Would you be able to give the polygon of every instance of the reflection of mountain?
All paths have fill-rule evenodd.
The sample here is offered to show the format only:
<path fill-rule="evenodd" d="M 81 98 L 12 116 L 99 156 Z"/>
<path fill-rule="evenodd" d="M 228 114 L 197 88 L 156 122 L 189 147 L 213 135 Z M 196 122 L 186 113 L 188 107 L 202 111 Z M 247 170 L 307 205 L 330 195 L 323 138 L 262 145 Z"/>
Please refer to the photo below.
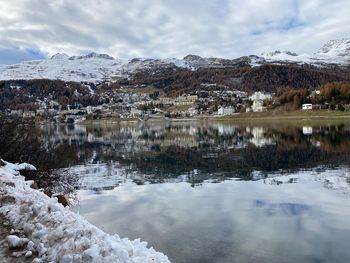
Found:
<path fill-rule="evenodd" d="M 185 173 L 175 177 L 160 177 L 154 174 L 143 174 L 134 169 L 130 166 L 123 166 L 116 162 L 111 162 L 107 163 L 102 163 L 78 165 L 70 167 L 68 171 L 71 174 L 77 176 L 77 180 L 74 184 L 75 188 L 87 190 L 92 190 L 96 191 L 109 190 L 113 189 L 121 184 L 135 184 L 139 185 L 159 183 L 173 183 L 188 182 L 193 184 L 200 183 L 209 178 L 211 176 L 199 174 L 197 170 L 194 170 L 188 173 Z"/>
<path fill-rule="evenodd" d="M 190 173 L 195 169 L 199 171 L 198 175 L 191 176 L 189 182 L 198 183 L 208 179 L 219 180 L 226 178 L 238 177 L 246 179 L 254 179 L 252 171 L 268 172 L 282 170 L 291 170 L 316 167 L 322 165 L 345 165 L 350 163 L 350 127 L 345 125 L 329 126 L 308 126 L 308 130 L 312 129 L 312 134 L 304 132 L 303 127 L 290 127 L 282 125 L 274 126 L 262 125 L 258 127 L 250 125 L 238 125 L 215 123 L 184 122 L 186 123 L 158 123 L 151 126 L 134 124 L 116 125 L 102 124 L 98 125 L 52 126 L 41 126 L 43 141 L 50 141 L 60 145 L 73 145 L 77 152 L 78 162 L 70 162 L 76 164 L 118 163 L 118 169 L 127 167 L 145 176 L 151 175 L 153 182 L 159 182 Z"/>
<path fill-rule="evenodd" d="M 350 167 L 345 166 L 335 169 L 326 169 L 321 167 L 317 167 L 317 169 L 302 171 L 290 174 L 273 173 L 268 175 L 268 177 L 263 180 L 264 184 L 279 185 L 289 184 L 294 183 L 308 183 L 308 184 L 317 182 L 322 184 L 325 188 L 337 191 L 346 194 L 350 194 Z"/>
<path fill-rule="evenodd" d="M 97 192 L 104 190 L 110 190 L 122 185 L 139 185 L 161 183 L 177 183 L 186 182 L 194 186 L 200 185 L 204 182 L 215 183 L 234 177 L 234 174 L 226 173 L 223 172 L 214 174 L 201 171 L 195 169 L 189 172 L 177 175 L 171 174 L 145 174 L 142 170 L 134 168 L 130 166 L 124 166 L 116 162 L 111 162 L 107 163 L 89 164 L 72 166 L 69 170 L 70 174 L 78 176 L 75 184 L 75 188 L 87 190 L 93 190 Z M 307 184 L 320 184 L 325 188 L 343 193 L 350 194 L 350 172 L 349 167 L 343 167 L 336 169 L 322 169 L 322 167 L 317 167 L 316 169 L 303 171 L 298 171 L 291 173 L 282 173 L 278 172 L 272 173 L 267 173 L 253 172 L 254 179 L 267 184 L 279 186 L 298 183 Z M 255 206 L 263 209 L 265 213 L 271 216 L 279 215 L 290 216 L 298 216 L 308 210 L 308 206 L 291 203 L 286 203 L 274 204 L 268 203 L 263 200 L 255 200 Z"/>

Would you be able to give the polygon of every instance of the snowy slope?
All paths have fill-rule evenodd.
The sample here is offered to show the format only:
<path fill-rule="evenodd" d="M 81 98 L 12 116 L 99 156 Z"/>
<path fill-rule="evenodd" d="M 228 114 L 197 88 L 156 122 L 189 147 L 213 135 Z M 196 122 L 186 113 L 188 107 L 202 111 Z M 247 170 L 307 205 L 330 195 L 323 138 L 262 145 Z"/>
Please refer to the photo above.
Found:
<path fill-rule="evenodd" d="M 60 79 L 70 81 L 85 81 L 94 82 L 109 79 L 114 76 L 121 76 L 124 62 L 120 60 L 116 60 L 106 55 L 92 53 L 88 55 L 77 57 L 70 57 L 64 54 L 57 54 L 49 59 L 45 60 L 28 61 L 13 65 L 0 65 L 0 79 L 4 80 L 15 79 L 36 79 L 34 78 Z"/>
<path fill-rule="evenodd" d="M 262 57 L 268 62 L 288 62 L 302 64 L 304 63 L 313 64 L 314 60 L 313 62 L 312 56 L 305 54 L 300 55 L 293 53 L 289 51 L 273 51 L 275 52 L 262 53 Z"/>
<path fill-rule="evenodd" d="M 295 53 L 288 51 L 277 51 L 265 53 L 261 55 L 267 62 L 289 62 L 301 64 L 307 63 L 308 64 L 319 65 L 333 64 L 346 65 L 350 63 L 350 38 L 342 38 L 344 39 L 332 40 L 327 43 L 319 50 L 312 55 L 306 54 L 299 55 Z"/>
<path fill-rule="evenodd" d="M 74 56 L 70 57 L 65 54 L 57 54 L 46 60 L 42 60 L 28 61 L 13 65 L 0 65 L 0 80 L 21 79 L 59 79 L 68 81 L 89 82 L 100 82 L 104 80 L 110 80 L 117 77 L 127 77 L 129 74 L 142 69 L 148 69 L 158 67 L 165 67 L 174 66 L 186 68 L 191 68 L 190 64 L 183 60 L 177 59 L 166 59 L 162 60 L 156 59 L 133 59 L 129 61 L 125 60 L 116 59 L 105 54 L 90 53 L 90 54 L 83 56 Z"/>
<path fill-rule="evenodd" d="M 0 80 L 21 79 L 59 79 L 69 81 L 73 81 L 100 82 L 106 80 L 112 80 L 119 77 L 128 77 L 130 74 L 140 70 L 152 70 L 160 68 L 174 67 L 185 68 L 192 70 L 204 67 L 209 68 L 214 68 L 235 67 L 244 64 L 248 64 L 254 67 L 269 63 L 293 63 L 302 64 L 306 63 L 318 66 L 326 66 L 333 63 L 334 64 L 346 65 L 350 63 L 350 38 L 343 38 L 345 39 L 333 40 L 327 43 L 318 51 L 312 55 L 304 54 L 300 55 L 287 51 L 282 52 L 278 51 L 264 53 L 260 56 L 248 56 L 235 59 L 209 58 L 205 58 L 194 55 L 188 55 L 182 59 L 171 58 L 167 59 L 159 59 L 137 58 L 130 60 L 125 60 L 115 59 L 109 55 L 92 53 L 84 56 L 75 56 L 71 57 L 65 54 L 57 54 L 49 59 L 45 60 L 28 61 L 13 65 L 0 65 Z"/>
<path fill-rule="evenodd" d="M 14 230 L 12 234 L 6 237 L 10 247 L 22 249 L 24 254 L 32 259 L 35 258 L 32 262 L 102 262 L 111 263 L 115 262 L 122 263 L 168 263 L 170 262 L 164 254 L 157 252 L 152 248 L 147 248 L 147 243 L 139 241 L 139 239 L 132 241 L 126 238 L 121 238 L 117 235 L 109 235 L 91 224 L 82 217 L 59 204 L 56 198 L 50 198 L 38 190 L 33 189 L 29 186 L 30 182 L 25 182 L 23 176 L 15 176 L 13 172 L 17 167 L 13 164 L 7 164 L 0 168 L 0 192 L 2 199 L 2 203 L 0 207 L 0 213 L 7 218 Z M 24 168 L 17 165 L 19 169 Z"/>
<path fill-rule="evenodd" d="M 335 63 L 345 64 L 349 64 L 350 62 L 350 38 L 342 38 L 344 39 L 332 40 L 327 43 L 318 51 L 313 55 L 314 58 L 323 60 L 332 61 Z"/>

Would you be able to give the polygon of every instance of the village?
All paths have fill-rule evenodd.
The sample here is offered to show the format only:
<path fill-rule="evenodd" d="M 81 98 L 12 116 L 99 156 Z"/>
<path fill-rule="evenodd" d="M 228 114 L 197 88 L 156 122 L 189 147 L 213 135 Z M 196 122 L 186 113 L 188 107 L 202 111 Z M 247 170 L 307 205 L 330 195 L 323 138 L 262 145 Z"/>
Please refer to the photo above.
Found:
<path fill-rule="evenodd" d="M 167 96 L 163 91 L 152 88 L 128 87 L 122 87 L 119 89 L 106 91 L 99 93 L 99 98 L 98 105 L 93 105 L 84 106 L 79 103 L 63 106 L 57 101 L 53 99 L 46 98 L 42 100 L 37 99 L 34 106 L 35 109 L 6 109 L 4 114 L 13 117 L 20 117 L 25 119 L 48 120 L 60 123 L 74 123 L 88 120 L 111 119 L 128 121 L 129 120 L 142 121 L 150 119 L 179 119 L 205 117 L 220 117 L 233 115 L 237 115 L 248 112 L 252 112 L 256 113 L 269 111 L 272 108 L 280 104 L 279 98 L 274 94 L 261 91 L 257 91 L 251 94 L 237 89 L 229 89 L 227 87 L 213 83 L 202 83 L 200 89 L 185 93 L 176 97 Z M 322 104 L 303 103 L 300 107 L 301 110 L 316 110 L 327 109 L 330 105 Z M 320 95 L 320 91 L 316 90 L 309 95 L 314 97 Z"/>

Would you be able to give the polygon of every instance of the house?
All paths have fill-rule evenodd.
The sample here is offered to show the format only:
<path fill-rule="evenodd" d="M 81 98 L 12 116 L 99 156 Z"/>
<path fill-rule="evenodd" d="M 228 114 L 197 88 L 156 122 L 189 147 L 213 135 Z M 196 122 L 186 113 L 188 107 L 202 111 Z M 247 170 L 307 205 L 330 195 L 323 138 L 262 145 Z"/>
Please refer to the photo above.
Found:
<path fill-rule="evenodd" d="M 24 113 L 23 112 L 22 110 L 11 110 L 10 113 L 10 115 L 15 116 L 20 116 Z"/>
<path fill-rule="evenodd" d="M 163 98 L 159 98 L 159 103 L 160 103 L 164 105 L 173 105 L 174 103 L 174 99 L 167 97 L 161 97 Z"/>
<path fill-rule="evenodd" d="M 312 110 L 313 107 L 312 104 L 302 104 L 302 110 Z"/>
<path fill-rule="evenodd" d="M 218 110 L 218 115 L 222 115 L 221 116 L 225 115 L 229 115 L 235 112 L 234 108 L 230 106 L 231 107 L 220 107 Z"/>
<path fill-rule="evenodd" d="M 23 118 L 31 118 L 36 116 L 35 112 L 33 111 L 23 111 L 23 115 L 22 113 Z"/>
<path fill-rule="evenodd" d="M 143 112 L 140 110 L 135 108 L 131 108 L 130 113 L 131 117 L 135 118 L 140 117 L 141 117 Z"/>
<path fill-rule="evenodd" d="M 253 112 L 263 112 L 267 111 L 266 106 L 265 108 L 263 100 L 254 100 L 253 103 L 252 107 L 251 107 Z"/>
<path fill-rule="evenodd" d="M 271 100 L 272 98 L 273 97 L 269 94 L 263 94 L 265 93 L 258 91 L 260 92 L 256 92 L 251 96 L 249 98 L 252 102 L 253 100 L 253 104 L 251 108 L 253 112 L 263 112 L 267 110 L 265 106 L 264 108 L 264 101 L 267 100 Z"/>
<path fill-rule="evenodd" d="M 175 99 L 174 104 L 174 105 L 181 106 L 188 106 L 192 105 L 198 100 L 198 96 L 196 95 L 191 95 L 189 96 L 180 96 Z"/>
<path fill-rule="evenodd" d="M 36 115 L 39 116 L 44 116 L 46 112 L 46 110 L 44 109 L 37 109 L 36 111 Z"/>

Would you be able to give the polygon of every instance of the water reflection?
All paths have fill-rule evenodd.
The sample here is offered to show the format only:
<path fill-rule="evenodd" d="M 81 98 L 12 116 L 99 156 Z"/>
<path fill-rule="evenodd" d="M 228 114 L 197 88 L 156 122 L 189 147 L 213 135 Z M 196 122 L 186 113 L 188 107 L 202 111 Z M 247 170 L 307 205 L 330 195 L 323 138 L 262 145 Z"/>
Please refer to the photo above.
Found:
<path fill-rule="evenodd" d="M 127 185 L 95 196 L 86 191 L 79 191 L 80 206 L 76 209 L 91 221 L 110 233 L 115 233 L 133 238 L 142 237 L 158 250 L 165 252 L 174 263 L 197 262 L 331 262 L 346 262 L 350 257 L 348 246 L 350 234 L 350 225 L 348 219 L 350 215 L 350 204 L 347 196 L 335 194 L 319 185 L 315 185 L 312 180 L 307 183 L 274 186 L 257 181 L 228 181 L 218 184 L 205 184 L 197 188 L 188 187 L 188 183 L 148 185 L 141 186 Z"/>
<path fill-rule="evenodd" d="M 187 181 L 193 186 L 199 185 L 204 181 L 218 182 L 231 178 L 239 178 L 245 180 L 263 179 L 269 173 L 279 171 L 292 171 L 323 166 L 338 166 L 350 164 L 350 126 L 346 124 L 300 125 L 291 126 L 280 124 L 251 125 L 241 124 L 196 122 L 174 123 L 165 123 L 161 122 L 152 124 L 139 124 L 135 123 L 121 124 L 73 125 L 41 126 L 43 140 L 58 144 L 74 145 L 77 157 L 70 165 L 77 165 L 75 172 L 82 177 L 80 188 L 87 189 L 87 180 L 94 181 L 99 180 L 101 188 L 116 186 L 125 178 L 132 179 L 136 184 L 175 182 Z M 261 172 L 257 178 L 256 171 Z"/>
<path fill-rule="evenodd" d="M 173 263 L 217 262 L 221 263 L 244 262 L 288 262 L 350 262 L 350 252 L 348 246 L 350 239 L 350 198 L 350 124 L 322 124 L 304 123 L 300 125 L 268 124 L 233 124 L 227 123 L 185 122 L 186 123 L 116 124 L 41 126 L 42 139 L 58 145 L 73 145 L 77 158 L 65 160 L 64 167 L 69 163 L 70 172 L 77 176 L 76 190 L 79 203 L 73 208 L 93 223 L 109 233 L 118 233 L 121 237 L 140 238 L 148 241 L 150 245 L 167 254 Z"/>

